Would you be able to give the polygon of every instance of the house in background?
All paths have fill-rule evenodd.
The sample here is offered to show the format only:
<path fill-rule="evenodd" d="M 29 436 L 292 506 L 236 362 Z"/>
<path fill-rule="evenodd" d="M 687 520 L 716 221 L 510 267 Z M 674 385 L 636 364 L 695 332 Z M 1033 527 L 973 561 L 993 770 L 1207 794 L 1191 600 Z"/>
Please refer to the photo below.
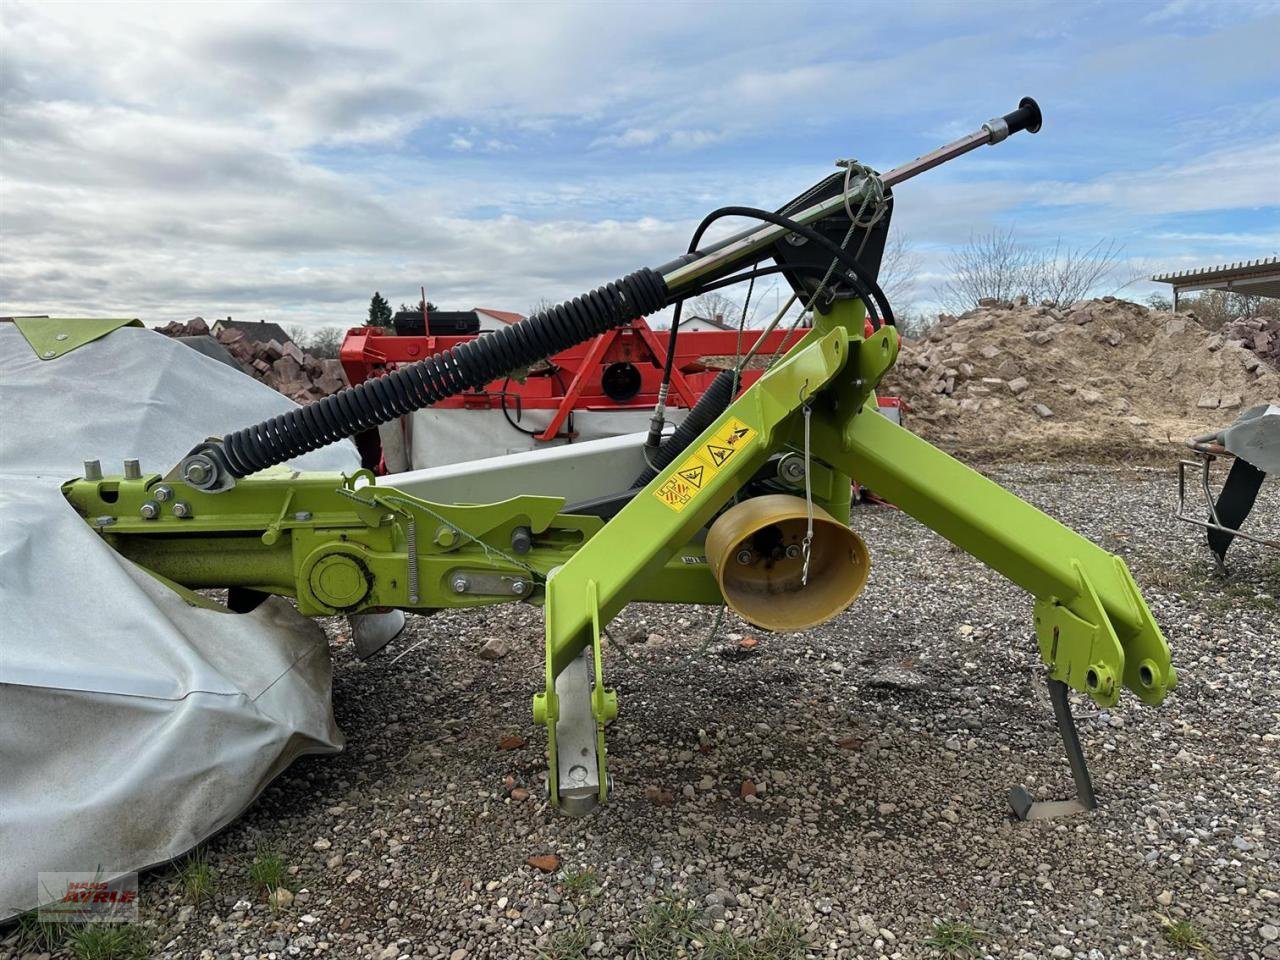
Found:
<path fill-rule="evenodd" d="M 680 321 L 680 332 L 710 332 L 737 331 L 737 326 L 726 323 L 722 314 L 717 314 L 713 317 L 691 316 L 682 317 Z"/>
<path fill-rule="evenodd" d="M 225 330 L 236 330 L 244 333 L 249 340 L 265 344 L 273 340 L 282 345 L 292 342 L 291 338 L 278 324 L 264 321 L 235 321 L 228 317 L 224 319 L 217 319 L 210 327 L 211 333 L 215 336 Z"/>
<path fill-rule="evenodd" d="M 479 328 L 481 333 L 491 332 L 525 319 L 524 315 L 514 312 L 475 307 L 473 311 L 479 319 Z"/>

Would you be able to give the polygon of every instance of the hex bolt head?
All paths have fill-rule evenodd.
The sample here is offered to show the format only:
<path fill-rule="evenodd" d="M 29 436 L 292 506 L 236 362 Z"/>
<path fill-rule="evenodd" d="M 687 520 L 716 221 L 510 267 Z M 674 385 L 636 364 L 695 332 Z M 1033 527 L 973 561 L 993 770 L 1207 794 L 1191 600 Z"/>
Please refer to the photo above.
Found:
<path fill-rule="evenodd" d="M 518 579 L 513 581 L 511 585 L 512 593 L 518 595 L 522 595 L 526 589 L 526 582 Z"/>
<path fill-rule="evenodd" d="M 468 580 L 464 577 L 455 577 L 452 582 L 452 586 L 455 592 L 460 594 L 466 592 L 469 586 Z"/>
<path fill-rule="evenodd" d="M 136 480 L 141 478 L 141 471 L 139 459 L 125 459 L 123 462 L 123 474 L 125 479 L 132 480 Z"/>
<path fill-rule="evenodd" d="M 148 500 L 142 504 L 139 510 L 140 515 L 143 519 L 150 520 L 156 519 L 160 513 L 160 507 L 158 503 L 152 500 Z"/>
<path fill-rule="evenodd" d="M 754 556 L 753 552 L 749 549 L 741 549 L 736 555 L 736 560 L 739 565 L 749 565 L 752 563 Z"/>
<path fill-rule="evenodd" d="M 796 544 L 791 544 L 786 547 L 786 557 L 790 559 L 798 559 L 802 554 L 802 549 L 800 545 Z"/>
<path fill-rule="evenodd" d="M 805 465 L 802 457 L 790 456 L 783 459 L 780 465 L 779 472 L 783 480 L 792 484 L 801 484 L 805 478 Z"/>
<path fill-rule="evenodd" d="M 153 498 L 161 503 L 166 502 L 172 498 L 173 492 L 170 487 L 163 485 L 158 485 L 153 491 Z"/>
<path fill-rule="evenodd" d="M 172 511 L 173 515 L 179 519 L 192 517 L 192 509 L 190 505 L 182 500 L 173 502 Z"/>
<path fill-rule="evenodd" d="M 309 511 L 297 511 L 294 515 L 295 522 L 309 522 L 312 518 L 312 513 Z"/>
<path fill-rule="evenodd" d="M 86 460 L 83 464 L 83 474 L 85 480 L 96 481 L 103 478 L 100 460 Z"/>

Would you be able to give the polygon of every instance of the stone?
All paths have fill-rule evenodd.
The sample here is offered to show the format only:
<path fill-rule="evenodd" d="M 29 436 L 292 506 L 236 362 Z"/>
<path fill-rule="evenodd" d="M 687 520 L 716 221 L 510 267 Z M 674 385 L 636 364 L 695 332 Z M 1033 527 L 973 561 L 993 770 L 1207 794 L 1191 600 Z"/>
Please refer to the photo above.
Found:
<path fill-rule="evenodd" d="M 1052 418 L 1054 415 L 1052 409 L 1041 403 L 1036 403 L 1033 407 L 1034 412 L 1043 419 Z"/>
<path fill-rule="evenodd" d="M 1054 337 L 1052 333 L 1047 331 L 1039 331 L 1031 334 L 1030 339 L 1033 343 L 1040 345 L 1045 345 L 1052 341 Z"/>
<path fill-rule="evenodd" d="M 1104 398 L 1103 394 L 1097 390 L 1087 389 L 1080 389 L 1079 394 L 1080 400 L 1090 404 L 1098 404 L 1103 402 Z"/>
<path fill-rule="evenodd" d="M 533 855 L 527 858 L 526 864 L 544 873 L 551 873 L 558 869 L 560 865 L 560 858 L 554 854 L 544 854 L 540 855 Z"/>
<path fill-rule="evenodd" d="M 384 948 L 379 955 L 379 960 L 396 960 L 400 955 L 400 950 L 397 945 L 392 944 Z"/>
<path fill-rule="evenodd" d="M 493 661 L 506 657 L 509 653 L 510 649 L 507 643 L 501 639 L 496 637 L 489 637 L 484 640 L 478 652 L 478 656 L 482 659 L 486 660 Z"/>
<path fill-rule="evenodd" d="M 521 787 L 517 787 L 511 790 L 510 796 L 513 801 L 522 802 L 528 799 L 530 795 L 528 789 Z"/>
<path fill-rule="evenodd" d="M 449 953 L 449 960 L 467 960 L 469 954 L 467 948 L 458 948 Z"/>
<path fill-rule="evenodd" d="M 1051 949 L 1051 955 L 1058 960 L 1069 960 L 1072 956 L 1072 951 L 1064 945 L 1058 944 Z"/>
<path fill-rule="evenodd" d="M 890 802 L 883 802 L 878 805 L 878 813 L 883 816 L 886 816 L 895 813 L 897 810 L 897 804 Z"/>
<path fill-rule="evenodd" d="M 981 348 L 980 352 L 981 356 L 988 360 L 993 359 L 1001 353 L 1000 349 L 992 345 L 988 345 Z"/>
<path fill-rule="evenodd" d="M 1217 409 L 1220 403 L 1220 399 L 1217 393 L 1212 390 L 1205 390 L 1201 395 L 1197 402 L 1197 407 L 1204 409 Z"/>
<path fill-rule="evenodd" d="M 748 779 L 743 781 L 740 787 L 740 797 L 744 799 L 748 797 L 757 795 L 757 789 L 755 784 L 752 780 Z"/>
<path fill-rule="evenodd" d="M 527 742 L 523 736 L 512 734 L 504 737 L 499 741 L 498 748 L 501 751 L 511 751 L 523 748 Z"/>
<path fill-rule="evenodd" d="M 1260 927 L 1259 932 L 1263 940 L 1268 941 L 1276 941 L 1280 936 L 1280 928 L 1273 924 L 1265 924 Z"/>
<path fill-rule="evenodd" d="M 332 845 L 330 841 L 324 838 L 319 838 L 312 845 L 314 850 L 318 851 L 322 851 L 330 849 Z"/>
<path fill-rule="evenodd" d="M 1029 386 L 1029 381 L 1023 377 L 1017 377 L 1008 381 L 1007 385 L 1010 391 L 1015 395 L 1022 394 Z"/>
<path fill-rule="evenodd" d="M 284 887 L 276 887 L 269 896 L 268 900 L 272 908 L 276 910 L 282 910 L 286 909 L 293 903 L 294 895 L 291 891 Z"/>
<path fill-rule="evenodd" d="M 1155 898 L 1158 904 L 1167 907 L 1172 904 L 1174 896 L 1172 891 L 1168 890 L 1162 890 Z"/>

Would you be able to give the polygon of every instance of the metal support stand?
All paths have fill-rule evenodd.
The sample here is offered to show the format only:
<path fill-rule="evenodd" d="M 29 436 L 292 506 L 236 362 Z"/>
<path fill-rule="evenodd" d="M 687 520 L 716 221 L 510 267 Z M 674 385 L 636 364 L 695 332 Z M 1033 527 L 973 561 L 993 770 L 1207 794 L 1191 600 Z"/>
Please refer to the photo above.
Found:
<path fill-rule="evenodd" d="M 1061 681 L 1050 678 L 1047 682 L 1057 724 L 1067 755 L 1076 789 L 1076 797 L 1068 800 L 1034 802 L 1023 785 L 1012 788 L 1009 795 L 1010 804 L 1016 817 L 1023 821 L 1055 818 L 1089 811 L 1097 807 L 1097 802 L 1074 720 L 1071 713 L 1067 685 Z"/>

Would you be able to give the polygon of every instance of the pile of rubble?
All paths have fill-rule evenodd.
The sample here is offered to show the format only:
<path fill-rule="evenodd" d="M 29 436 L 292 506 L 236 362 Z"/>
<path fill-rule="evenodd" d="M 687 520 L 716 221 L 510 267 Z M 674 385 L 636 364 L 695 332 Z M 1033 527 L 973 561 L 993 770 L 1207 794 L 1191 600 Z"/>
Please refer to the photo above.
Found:
<path fill-rule="evenodd" d="M 305 352 L 290 340 L 282 343 L 274 339 L 264 342 L 252 339 L 241 330 L 223 329 L 214 334 L 202 318 L 197 317 L 187 323 L 171 322 L 154 330 L 167 336 L 185 338 L 206 337 L 221 345 L 239 367 L 246 373 L 299 403 L 305 404 L 337 392 L 348 385 L 339 360 L 319 359 Z"/>
<path fill-rule="evenodd" d="M 1252 351 L 1280 370 L 1280 318 L 1254 317 L 1229 321 L 1219 330 L 1228 341 L 1237 341 L 1245 348 Z"/>
<path fill-rule="evenodd" d="M 1014 454 L 1094 451 L 1095 455 L 1130 454 L 1147 448 L 1167 453 L 1169 444 L 1233 420 L 1243 408 L 1280 398 L 1280 370 L 1270 364 L 1269 327 L 1249 327 L 1249 347 L 1234 329 L 1210 333 L 1189 314 L 1172 314 L 1108 297 L 1063 307 L 991 300 L 959 316 L 943 315 L 923 340 L 904 340 L 899 361 L 881 389 L 903 397 L 912 408 L 911 428 L 936 442 L 969 453 Z"/>

